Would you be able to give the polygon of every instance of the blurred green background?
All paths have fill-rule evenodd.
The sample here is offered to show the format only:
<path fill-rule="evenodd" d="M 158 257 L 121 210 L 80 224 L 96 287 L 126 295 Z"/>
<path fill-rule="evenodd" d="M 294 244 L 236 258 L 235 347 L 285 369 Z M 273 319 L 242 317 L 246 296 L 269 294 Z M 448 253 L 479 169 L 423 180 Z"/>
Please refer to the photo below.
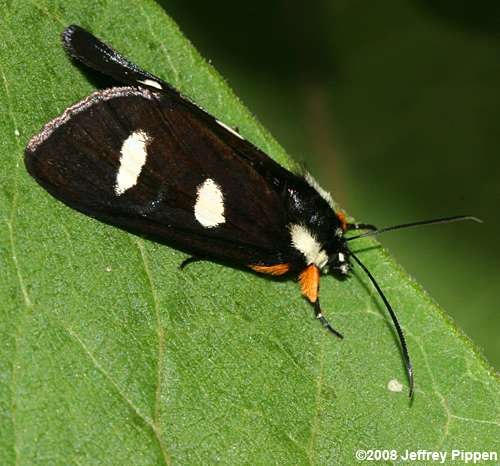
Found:
<path fill-rule="evenodd" d="M 251 2 L 162 0 L 161 4 L 199 50 L 228 81 L 235 92 L 296 160 L 305 162 L 324 187 L 332 192 L 336 201 L 359 220 L 381 226 L 469 212 L 484 219 L 484 225 L 470 223 L 436 226 L 386 234 L 381 241 L 430 293 L 481 348 L 494 367 L 500 367 L 500 314 L 498 310 L 500 223 L 498 213 L 500 201 L 499 173 L 500 127 L 500 5 L 499 1 L 433 0 L 388 0 L 381 2 L 350 0 L 321 0 L 301 2 L 255 0 Z"/>

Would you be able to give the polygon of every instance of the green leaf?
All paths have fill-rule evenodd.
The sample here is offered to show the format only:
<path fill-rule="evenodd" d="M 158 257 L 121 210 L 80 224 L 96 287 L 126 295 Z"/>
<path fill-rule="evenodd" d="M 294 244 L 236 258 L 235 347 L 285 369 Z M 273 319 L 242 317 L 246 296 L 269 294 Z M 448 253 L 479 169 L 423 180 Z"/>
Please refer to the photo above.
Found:
<path fill-rule="evenodd" d="M 292 165 L 280 147 L 241 104 L 220 76 L 200 57 L 161 8 L 153 2 L 101 1 L 4 2 L 0 30 L 0 265 L 1 269 L 0 460 L 2 464 L 274 464 L 355 464 L 356 449 L 436 450 L 498 451 L 500 398 L 498 379 L 474 347 L 437 306 L 374 242 L 359 243 L 360 255 L 380 283 L 398 314 L 406 333 L 415 368 L 416 392 L 413 402 L 408 401 L 406 378 L 394 329 L 366 277 L 358 272 L 342 283 L 329 276 L 322 279 L 322 301 L 326 315 L 346 337 L 342 342 L 323 331 L 293 281 L 275 281 L 208 262 L 193 264 L 181 273 L 177 267 L 186 254 L 136 237 L 76 213 L 51 198 L 25 172 L 22 153 L 27 140 L 67 106 L 89 94 L 95 86 L 66 57 L 59 43 L 59 33 L 70 23 L 82 24 L 145 68 L 168 81 L 288 167 Z M 402 391 L 389 391 L 390 381 L 402 383 Z"/>

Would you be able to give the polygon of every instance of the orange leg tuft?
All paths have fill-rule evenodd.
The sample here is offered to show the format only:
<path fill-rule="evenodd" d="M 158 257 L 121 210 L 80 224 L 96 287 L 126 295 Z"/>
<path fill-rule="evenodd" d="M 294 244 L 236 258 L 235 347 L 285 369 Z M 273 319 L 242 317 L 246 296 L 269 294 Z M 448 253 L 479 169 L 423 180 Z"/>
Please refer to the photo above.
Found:
<path fill-rule="evenodd" d="M 300 274 L 299 278 L 302 294 L 309 299 L 311 303 L 315 303 L 318 299 L 319 291 L 320 277 L 320 273 L 319 269 L 315 264 L 311 264 Z"/>
<path fill-rule="evenodd" d="M 312 304 L 313 302 L 316 318 L 321 322 L 323 326 L 339 338 L 343 338 L 343 336 L 331 326 L 327 319 L 323 315 L 321 310 L 319 298 L 320 274 L 319 268 L 315 265 L 311 264 L 300 274 L 299 279 L 303 295 L 307 297 Z"/>

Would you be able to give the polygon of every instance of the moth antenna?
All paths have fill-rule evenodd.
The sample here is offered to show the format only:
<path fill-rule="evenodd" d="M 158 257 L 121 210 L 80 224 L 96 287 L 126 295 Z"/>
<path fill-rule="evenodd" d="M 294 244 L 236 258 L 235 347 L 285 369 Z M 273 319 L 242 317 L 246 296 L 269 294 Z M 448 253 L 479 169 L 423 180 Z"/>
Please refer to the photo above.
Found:
<path fill-rule="evenodd" d="M 377 236 L 383 233 L 395 230 L 425 225 L 450 223 L 469 220 L 474 221 L 478 223 L 483 223 L 483 221 L 477 217 L 466 215 L 456 216 L 440 218 L 409 223 L 392 226 L 379 229 L 375 229 L 371 231 L 363 233 L 359 235 L 347 238 L 346 241 L 350 241 L 371 236 Z"/>
<path fill-rule="evenodd" d="M 367 268 L 354 254 L 350 253 L 350 255 L 365 272 L 376 289 L 379 295 L 382 299 L 390 315 L 398 335 L 409 382 L 409 397 L 412 398 L 414 390 L 414 381 L 413 368 L 407 346 L 405 337 L 396 315 L 377 282 L 373 276 Z"/>

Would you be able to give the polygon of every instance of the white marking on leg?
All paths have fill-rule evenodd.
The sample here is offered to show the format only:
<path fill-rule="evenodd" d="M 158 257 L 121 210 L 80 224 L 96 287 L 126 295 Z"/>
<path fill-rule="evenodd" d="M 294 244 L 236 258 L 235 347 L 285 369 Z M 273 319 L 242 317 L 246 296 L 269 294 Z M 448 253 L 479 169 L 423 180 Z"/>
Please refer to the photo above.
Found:
<path fill-rule="evenodd" d="M 140 130 L 136 130 L 124 141 L 121 150 L 120 166 L 116 177 L 115 192 L 119 196 L 136 184 L 142 169 L 146 161 L 147 153 L 147 145 L 150 139 L 144 131 Z"/>
<path fill-rule="evenodd" d="M 216 122 L 221 126 L 234 135 L 243 140 L 244 138 L 237 132 L 232 128 L 221 121 L 216 119 Z"/>
<path fill-rule="evenodd" d="M 321 249 L 321 245 L 310 231 L 309 229 L 301 225 L 295 224 L 291 224 L 290 230 L 292 245 L 304 255 L 308 265 L 313 263 L 321 269 L 325 267 L 328 261 L 328 257 L 325 251 Z"/>
<path fill-rule="evenodd" d="M 160 83 L 150 79 L 147 79 L 143 80 L 138 80 L 138 82 L 148 86 L 157 88 L 158 89 L 162 90 L 163 88 Z"/>
<path fill-rule="evenodd" d="M 224 223 L 225 223 L 224 208 L 224 198 L 221 188 L 212 179 L 208 178 L 197 188 L 197 197 L 194 210 L 196 220 L 202 225 L 207 228 L 212 228 Z"/>

